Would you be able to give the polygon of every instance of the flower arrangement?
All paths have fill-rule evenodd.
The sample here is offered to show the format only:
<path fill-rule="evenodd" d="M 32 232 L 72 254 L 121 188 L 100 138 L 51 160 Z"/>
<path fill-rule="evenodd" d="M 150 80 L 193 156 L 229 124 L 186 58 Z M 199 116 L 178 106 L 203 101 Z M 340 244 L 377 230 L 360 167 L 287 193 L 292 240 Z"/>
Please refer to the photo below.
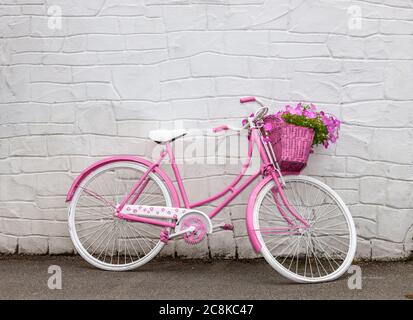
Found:
<path fill-rule="evenodd" d="M 284 111 L 280 111 L 276 113 L 276 117 L 288 124 L 292 124 L 298 126 L 310 128 L 314 130 L 314 137 L 312 145 L 315 146 L 321 144 L 323 144 L 325 148 L 328 148 L 329 144 L 337 141 L 341 122 L 332 115 L 328 115 L 322 111 L 317 111 L 315 104 L 305 105 L 299 102 L 296 107 L 286 106 Z"/>

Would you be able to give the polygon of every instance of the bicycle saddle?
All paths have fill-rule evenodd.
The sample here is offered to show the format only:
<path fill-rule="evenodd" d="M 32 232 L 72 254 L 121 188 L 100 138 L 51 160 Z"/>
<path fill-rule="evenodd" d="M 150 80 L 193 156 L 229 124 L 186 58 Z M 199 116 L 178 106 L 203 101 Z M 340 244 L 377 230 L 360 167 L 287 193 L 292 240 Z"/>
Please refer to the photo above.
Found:
<path fill-rule="evenodd" d="M 174 130 L 154 130 L 149 132 L 149 138 L 155 142 L 159 144 L 170 142 L 183 137 L 188 134 L 188 131 L 184 129 L 176 129 Z"/>

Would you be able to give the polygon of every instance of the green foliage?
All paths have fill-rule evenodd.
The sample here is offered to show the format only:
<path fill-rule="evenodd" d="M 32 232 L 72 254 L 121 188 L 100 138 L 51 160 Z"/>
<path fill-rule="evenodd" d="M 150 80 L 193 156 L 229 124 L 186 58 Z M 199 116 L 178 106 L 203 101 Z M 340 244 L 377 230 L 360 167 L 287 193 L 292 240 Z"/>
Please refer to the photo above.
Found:
<path fill-rule="evenodd" d="M 321 116 L 319 115 L 313 118 L 309 118 L 303 115 L 300 115 L 288 113 L 281 114 L 281 116 L 286 123 L 313 129 L 315 133 L 312 146 L 315 146 L 321 144 L 329 138 L 329 133 L 326 126 L 323 121 Z"/>

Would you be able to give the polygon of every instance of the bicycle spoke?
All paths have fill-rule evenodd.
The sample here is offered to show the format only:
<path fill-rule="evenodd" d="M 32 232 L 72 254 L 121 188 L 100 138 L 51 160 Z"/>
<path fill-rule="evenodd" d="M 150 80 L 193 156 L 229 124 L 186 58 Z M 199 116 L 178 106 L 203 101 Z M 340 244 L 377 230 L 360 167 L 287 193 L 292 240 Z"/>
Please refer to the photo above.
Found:
<path fill-rule="evenodd" d="M 122 161 L 118 163 L 109 164 L 105 167 L 99 168 L 96 172 L 92 172 L 79 186 L 69 216 L 69 223 L 73 226 L 74 242 L 78 251 L 79 249 L 91 264 L 110 270 L 119 270 L 130 269 L 135 265 L 142 264 L 150 260 L 149 256 L 154 256 L 161 248 L 159 236 L 163 227 L 123 220 L 115 217 L 115 208 L 131 191 L 147 169 L 141 165 Z M 172 202 L 166 185 L 155 174 L 151 173 L 147 176 L 148 182 L 143 189 L 133 193 L 135 197 L 140 192 L 139 200 L 150 206 L 172 206 Z"/>
<path fill-rule="evenodd" d="M 265 193 L 258 201 L 258 215 L 256 231 L 260 236 L 267 250 L 263 252 L 267 260 L 275 262 L 272 266 L 282 270 L 294 279 L 309 280 L 316 282 L 322 279 L 328 279 L 337 274 L 337 270 L 343 270 L 344 262 L 347 254 L 346 250 L 350 248 L 350 231 L 345 212 L 337 200 L 337 196 L 320 186 L 318 182 L 314 180 L 291 177 L 291 179 L 286 179 L 286 185 L 283 190 L 288 203 L 298 215 L 309 222 L 309 226 L 304 226 L 296 217 L 290 216 L 292 225 L 287 223 L 280 213 L 281 210 L 289 212 L 284 202 L 276 203 L 272 196 L 271 186 L 265 187 Z M 284 236 L 280 233 L 290 233 Z"/>

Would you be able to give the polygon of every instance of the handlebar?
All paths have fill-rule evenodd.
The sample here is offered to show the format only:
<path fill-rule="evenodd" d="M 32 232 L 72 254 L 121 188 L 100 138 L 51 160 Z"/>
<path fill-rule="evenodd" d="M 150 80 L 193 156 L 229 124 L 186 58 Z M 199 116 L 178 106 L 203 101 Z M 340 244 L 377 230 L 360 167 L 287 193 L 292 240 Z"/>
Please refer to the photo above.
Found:
<path fill-rule="evenodd" d="M 256 98 L 252 96 L 248 96 L 250 97 L 246 97 L 240 98 L 240 103 L 244 104 L 242 103 L 255 102 L 256 100 Z"/>
<path fill-rule="evenodd" d="M 241 128 L 236 128 L 230 127 L 227 125 L 222 125 L 212 129 L 213 132 L 216 133 L 223 131 L 231 130 L 234 131 L 242 131 L 242 130 L 250 128 L 250 125 L 254 122 L 258 120 L 260 120 L 267 114 L 269 109 L 264 105 L 265 104 L 256 98 L 257 97 L 252 96 L 248 96 L 250 97 L 246 97 L 240 98 L 240 103 L 244 104 L 245 103 L 254 102 L 258 103 L 261 107 L 252 115 L 248 119 L 247 123 Z"/>
<path fill-rule="evenodd" d="M 265 104 L 261 101 L 255 97 L 253 96 L 250 96 L 246 97 L 240 98 L 240 103 L 242 104 L 251 102 L 255 102 L 259 104 L 261 107 L 265 107 Z"/>
<path fill-rule="evenodd" d="M 218 127 L 212 129 L 214 133 L 219 133 L 217 132 L 225 131 L 231 129 L 226 125 L 222 125 Z"/>

